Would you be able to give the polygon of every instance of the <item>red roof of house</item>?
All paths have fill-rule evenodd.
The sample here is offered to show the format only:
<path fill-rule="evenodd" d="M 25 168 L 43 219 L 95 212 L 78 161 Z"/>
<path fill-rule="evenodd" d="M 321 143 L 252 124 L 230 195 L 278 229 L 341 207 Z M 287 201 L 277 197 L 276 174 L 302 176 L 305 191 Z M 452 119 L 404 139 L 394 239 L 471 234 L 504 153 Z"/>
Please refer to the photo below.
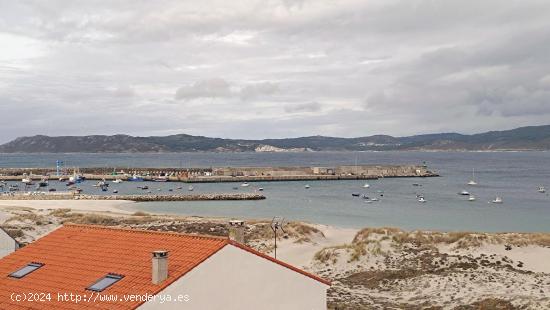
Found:
<path fill-rule="evenodd" d="M 228 244 L 232 245 L 269 260 L 328 285 L 327 281 L 263 254 L 246 246 L 231 241 L 225 238 L 190 235 L 168 232 L 162 232 L 97 226 L 68 224 L 54 231 L 42 238 L 0 260 L 0 309 L 135 309 L 144 301 L 92 302 L 88 301 L 80 303 L 57 301 L 58 293 L 71 293 L 89 296 L 94 292 L 85 289 L 109 273 L 120 274 L 124 276 L 121 280 L 104 290 L 101 294 L 146 294 L 155 295 Z M 156 250 L 169 250 L 169 278 L 157 286 L 151 282 L 151 253 Z M 51 301 L 12 301 L 13 293 L 51 293 Z M 13 278 L 8 275 L 32 262 L 42 263 L 44 266 L 20 279 Z"/>

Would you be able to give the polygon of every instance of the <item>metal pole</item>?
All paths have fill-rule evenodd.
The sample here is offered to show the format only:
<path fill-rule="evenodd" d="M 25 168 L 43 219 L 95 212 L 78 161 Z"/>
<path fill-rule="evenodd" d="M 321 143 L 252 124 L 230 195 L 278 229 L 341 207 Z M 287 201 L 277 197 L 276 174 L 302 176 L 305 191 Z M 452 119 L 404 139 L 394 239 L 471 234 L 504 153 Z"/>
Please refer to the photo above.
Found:
<path fill-rule="evenodd" d="M 276 260 L 277 257 L 277 227 L 275 230 L 275 245 L 274 254 Z"/>

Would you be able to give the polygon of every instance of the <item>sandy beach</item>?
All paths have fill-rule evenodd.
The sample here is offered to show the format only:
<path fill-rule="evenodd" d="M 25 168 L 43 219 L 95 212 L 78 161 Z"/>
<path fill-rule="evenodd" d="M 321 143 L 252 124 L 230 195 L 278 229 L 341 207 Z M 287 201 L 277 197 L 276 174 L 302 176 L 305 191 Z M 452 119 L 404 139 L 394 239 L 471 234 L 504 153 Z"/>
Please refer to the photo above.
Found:
<path fill-rule="evenodd" d="M 30 208 L 38 210 L 41 209 L 48 209 L 52 210 L 68 208 L 73 210 L 95 212 L 106 212 L 128 214 L 134 213 L 129 208 L 136 203 L 132 201 L 116 200 L 0 200 L 0 209 L 5 209 L 10 207 L 23 208 Z"/>

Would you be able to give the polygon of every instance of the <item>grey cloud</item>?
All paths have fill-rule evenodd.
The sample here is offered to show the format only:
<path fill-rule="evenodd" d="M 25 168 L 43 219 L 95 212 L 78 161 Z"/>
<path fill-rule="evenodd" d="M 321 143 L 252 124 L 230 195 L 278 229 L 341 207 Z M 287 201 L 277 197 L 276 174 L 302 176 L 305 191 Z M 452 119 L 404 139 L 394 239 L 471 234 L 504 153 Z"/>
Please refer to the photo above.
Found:
<path fill-rule="evenodd" d="M 268 82 L 258 83 L 250 85 L 244 87 L 240 90 L 240 94 L 241 98 L 245 100 L 259 98 L 275 94 L 280 91 L 279 86 L 276 84 Z"/>
<path fill-rule="evenodd" d="M 185 99 L 208 98 L 215 98 L 228 97 L 232 96 L 230 86 L 224 79 L 218 78 L 211 79 L 203 80 L 192 84 L 192 85 L 180 87 L 176 92 L 175 99 Z"/>
<path fill-rule="evenodd" d="M 320 103 L 316 102 L 310 102 L 308 103 L 294 104 L 290 105 L 286 105 L 284 108 L 285 112 L 289 113 L 306 112 L 317 112 L 321 110 L 322 106 Z"/>

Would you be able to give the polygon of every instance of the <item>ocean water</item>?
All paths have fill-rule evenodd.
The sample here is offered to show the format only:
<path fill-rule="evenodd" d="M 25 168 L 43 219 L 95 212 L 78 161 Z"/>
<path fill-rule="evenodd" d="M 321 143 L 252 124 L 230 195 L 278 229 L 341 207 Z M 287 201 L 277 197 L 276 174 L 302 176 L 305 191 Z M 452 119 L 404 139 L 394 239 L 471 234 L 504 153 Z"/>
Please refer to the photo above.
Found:
<path fill-rule="evenodd" d="M 550 152 L 313 152 L 309 153 L 204 153 L 156 154 L 0 154 L 0 167 L 53 167 L 56 160 L 64 160 L 67 166 L 88 167 L 190 167 L 229 166 L 270 166 L 299 165 L 303 166 L 357 164 L 415 164 L 426 162 L 431 169 L 442 175 L 436 178 L 392 178 L 364 181 L 252 182 L 249 188 L 236 183 L 194 184 L 194 193 L 207 192 L 252 192 L 263 186 L 266 200 L 258 201 L 154 202 L 136 203 L 135 209 L 157 213 L 240 218 L 270 218 L 274 216 L 282 216 L 290 220 L 300 220 L 343 227 L 390 226 L 408 229 L 420 229 L 466 231 L 533 231 L 550 232 L 550 195 L 536 192 L 539 185 L 550 189 Z M 152 193 L 187 192 L 188 184 L 147 182 Z M 121 184 L 110 184 L 110 191 L 116 188 L 121 193 L 144 193 L 136 187 L 144 183 L 125 182 Z M 93 186 L 94 180 L 81 184 L 86 193 L 103 193 Z M 352 192 L 379 198 L 377 202 L 367 203 L 361 198 L 351 196 Z M 457 195 L 462 190 L 467 190 L 476 196 L 476 202 L 467 202 L 467 196 Z M 471 177 L 472 169 L 476 171 L 477 186 L 465 185 Z M 503 198 L 504 203 L 499 205 L 488 203 L 497 195 Z M 416 194 L 423 194 L 427 202 L 419 203 L 416 198 Z M 54 181 L 50 185 L 62 190 L 65 185 Z M 364 183 L 370 183 L 369 189 L 363 188 Z M 415 182 L 422 186 L 412 186 Z M 305 190 L 306 183 L 311 186 Z"/>

